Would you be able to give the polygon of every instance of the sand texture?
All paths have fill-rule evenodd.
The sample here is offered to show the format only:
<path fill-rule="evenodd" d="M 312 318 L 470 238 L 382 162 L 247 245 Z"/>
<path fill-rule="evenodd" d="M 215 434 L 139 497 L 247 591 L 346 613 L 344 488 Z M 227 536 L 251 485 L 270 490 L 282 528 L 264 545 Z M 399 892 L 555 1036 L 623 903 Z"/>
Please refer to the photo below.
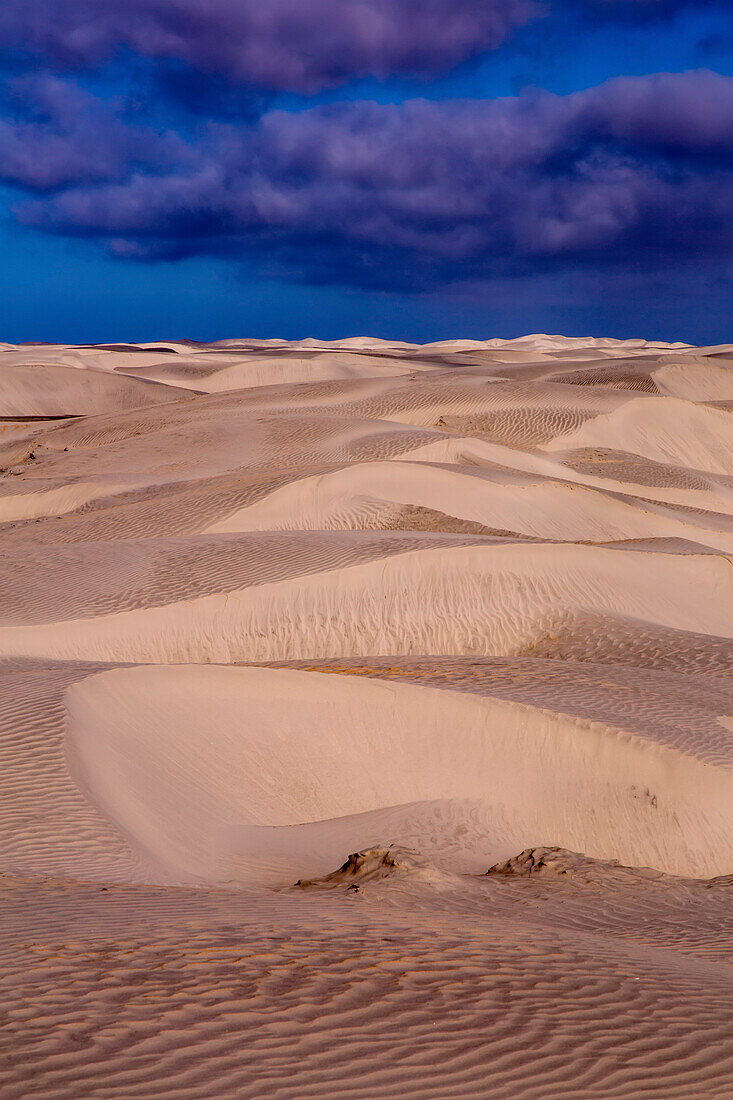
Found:
<path fill-rule="evenodd" d="M 0 1097 L 126 1100 L 462 1098 L 501 1100 L 725 1100 L 733 1099 L 733 346 L 698 348 L 677 344 L 534 336 L 519 339 L 411 344 L 373 339 L 0 347 Z"/>

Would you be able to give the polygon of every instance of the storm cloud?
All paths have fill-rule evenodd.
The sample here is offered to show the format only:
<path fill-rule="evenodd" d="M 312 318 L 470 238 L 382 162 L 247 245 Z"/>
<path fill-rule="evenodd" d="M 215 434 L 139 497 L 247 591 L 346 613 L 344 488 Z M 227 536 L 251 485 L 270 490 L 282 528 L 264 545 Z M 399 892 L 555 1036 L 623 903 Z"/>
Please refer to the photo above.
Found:
<path fill-rule="evenodd" d="M 94 70 L 125 51 L 157 63 L 180 62 L 194 71 L 224 77 L 231 83 L 307 94 L 361 77 L 417 76 L 430 77 L 494 49 L 527 23 L 547 18 L 565 21 L 570 17 L 593 22 L 626 21 L 641 23 L 667 18 L 682 10 L 724 7 L 726 0 L 307 0 L 123 0 L 5 0 L 0 7 L 0 52 L 11 58 L 38 58 L 55 69 Z"/>
<path fill-rule="evenodd" d="M 91 111 L 74 129 L 49 141 L 49 121 L 25 122 L 14 143 L 34 142 L 33 124 L 44 133 L 44 173 L 53 184 L 42 190 L 35 179 L 25 183 L 37 191 L 17 205 L 18 218 L 42 231 L 97 239 L 116 255 L 146 261 L 207 254 L 260 264 L 298 279 L 370 287 L 421 287 L 510 273 L 575 265 L 657 267 L 680 257 L 723 257 L 733 248 L 733 79 L 703 71 L 611 80 L 595 88 L 565 96 L 533 91 L 514 98 L 433 102 L 417 98 L 397 105 L 351 102 L 296 111 L 271 110 L 248 128 L 209 124 L 193 136 L 137 134 L 123 123 L 115 141 L 113 120 Z M 12 164 L 32 163 L 30 149 L 25 159 L 16 149 Z M 105 175 L 100 179 L 99 148 Z"/>
<path fill-rule="evenodd" d="M 0 48 L 40 55 L 55 66 L 85 68 L 101 65 L 123 48 L 147 58 L 182 61 L 196 69 L 267 88 L 311 92 L 358 76 L 431 75 L 497 46 L 517 27 L 542 13 L 540 0 L 308 0 L 205 0 L 69 0 L 5 0 L 0 11 Z"/>

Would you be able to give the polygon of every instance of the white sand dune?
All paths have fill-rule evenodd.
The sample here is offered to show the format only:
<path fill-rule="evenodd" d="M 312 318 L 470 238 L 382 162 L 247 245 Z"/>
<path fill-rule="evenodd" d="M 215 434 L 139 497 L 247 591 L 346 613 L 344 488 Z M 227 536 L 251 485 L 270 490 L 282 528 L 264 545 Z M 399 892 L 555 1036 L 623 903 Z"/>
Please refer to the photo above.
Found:
<path fill-rule="evenodd" d="M 395 461 L 388 463 L 366 463 L 292 482 L 207 528 L 206 533 L 266 530 L 356 529 L 397 524 L 407 508 L 427 510 L 488 528 L 539 538 L 598 542 L 650 538 L 684 538 L 733 553 L 733 531 L 704 530 L 704 522 L 690 524 L 681 517 L 664 514 L 641 501 L 627 500 L 574 485 L 548 479 L 540 481 L 496 469 L 488 476 L 477 476 L 477 468 Z"/>
<path fill-rule="evenodd" d="M 219 351 L 208 356 L 189 356 L 182 362 L 157 361 L 150 365 L 128 365 L 117 368 L 134 377 L 144 378 L 171 385 L 210 393 L 255 387 L 370 377 L 394 377 L 407 375 L 424 368 L 421 364 L 384 355 L 373 356 L 338 351 L 302 354 L 271 354 L 264 358 L 258 352 L 235 355 L 222 355 Z"/>
<path fill-rule="evenodd" d="M 732 401 L 733 395 L 733 359 L 723 360 L 694 356 L 681 359 L 674 358 L 669 360 L 653 375 L 656 384 L 661 393 L 696 402 Z"/>
<path fill-rule="evenodd" d="M 534 642 L 553 616 L 577 613 L 619 616 L 681 631 L 733 637 L 733 570 L 729 559 L 713 554 L 691 554 L 471 539 L 465 536 L 424 536 L 433 544 L 415 550 L 413 540 L 383 536 L 365 544 L 351 538 L 332 545 L 323 537 L 312 540 L 301 559 L 297 542 L 290 535 L 234 541 L 221 536 L 199 546 L 169 544 L 169 554 L 140 571 L 141 554 L 149 561 L 153 549 L 143 544 L 106 544 L 102 554 L 91 544 L 55 557 L 60 593 L 35 604 L 43 590 L 32 577 L 55 560 L 45 548 L 32 556 L 18 550 L 5 564 L 16 579 L 0 644 L 0 656 L 157 663 L 258 661 L 398 653 L 420 654 L 513 655 Z M 94 567 L 109 570 L 114 560 L 120 587 L 106 589 Z M 190 572 L 195 556 L 199 574 Z"/>
<path fill-rule="evenodd" d="M 5 1017 L 0 1033 L 0 1095 L 16 1098 L 285 1097 L 718 1100 L 733 1096 L 733 922 L 733 349 L 630 340 L 534 335 L 512 340 L 450 340 L 420 345 L 369 338 L 0 346 L 0 967 Z"/>
<path fill-rule="evenodd" d="M 564 846 L 593 855 L 703 878 L 724 873 L 733 865 L 733 775 L 729 760 L 717 768 L 619 729 L 505 700 L 409 684 L 291 670 L 170 667 L 109 672 L 74 685 L 68 693 L 70 767 L 89 799 L 173 879 L 219 882 L 261 879 L 272 865 L 280 883 L 329 867 L 356 831 L 384 835 L 381 810 L 408 805 L 414 844 L 434 858 L 448 845 L 451 866 L 457 831 L 465 835 L 458 869 L 479 871 L 504 851 L 522 850 L 538 833 L 548 832 Z M 439 830 L 435 807 L 445 803 Z"/>
<path fill-rule="evenodd" d="M 730 430 L 730 413 L 674 398 L 664 399 L 649 397 L 630 401 L 611 413 L 598 416 L 561 439 L 556 438 L 544 445 L 551 451 L 587 447 L 612 447 L 660 462 L 673 464 L 694 470 L 727 475 L 733 474 L 733 435 Z"/>
<path fill-rule="evenodd" d="M 0 389 L 0 417 L 36 417 L 57 418 L 108 412 L 179 400 L 189 395 L 174 388 L 156 383 L 119 376 L 94 368 L 80 369 L 65 365 L 38 364 L 13 366 L 3 365 L 0 358 L 1 385 Z"/>

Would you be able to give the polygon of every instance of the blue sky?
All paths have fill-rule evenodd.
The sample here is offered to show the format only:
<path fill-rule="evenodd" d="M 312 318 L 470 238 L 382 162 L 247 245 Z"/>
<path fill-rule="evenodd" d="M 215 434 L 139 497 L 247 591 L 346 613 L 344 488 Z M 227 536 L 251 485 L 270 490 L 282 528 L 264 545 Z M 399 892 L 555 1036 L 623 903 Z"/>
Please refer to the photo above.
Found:
<path fill-rule="evenodd" d="M 370 334 L 411 340 L 518 335 L 532 330 L 711 343 L 732 340 L 733 82 L 733 16 L 725 3 L 676 3 L 663 12 L 657 0 L 599 1 L 590 17 L 581 2 L 546 5 L 541 17 L 499 0 L 503 41 L 487 43 L 482 4 L 466 0 L 458 30 L 436 0 L 432 27 L 418 33 L 418 54 L 398 23 L 365 51 L 358 21 L 373 2 L 383 23 L 400 0 L 358 0 L 355 19 L 334 31 L 333 54 L 315 54 L 309 31 L 284 21 L 265 43 L 251 43 L 252 25 L 244 21 L 224 64 L 201 48 L 203 19 L 212 42 L 231 27 L 231 0 L 187 4 L 196 26 L 171 26 L 167 0 L 139 0 L 139 31 L 125 40 L 124 20 L 99 27 L 80 0 L 73 25 L 47 37 L 37 32 L 54 7 L 34 0 L 22 10 L 0 17 L 7 78 L 0 116 L 0 147 L 6 145 L 0 238 L 0 340 L 82 342 L 158 339 Z M 276 50 L 283 44 L 282 70 L 263 71 L 248 47 Z M 332 24 L 324 1 L 322 33 Z M 677 74 L 672 82 L 655 80 L 657 73 Z"/>

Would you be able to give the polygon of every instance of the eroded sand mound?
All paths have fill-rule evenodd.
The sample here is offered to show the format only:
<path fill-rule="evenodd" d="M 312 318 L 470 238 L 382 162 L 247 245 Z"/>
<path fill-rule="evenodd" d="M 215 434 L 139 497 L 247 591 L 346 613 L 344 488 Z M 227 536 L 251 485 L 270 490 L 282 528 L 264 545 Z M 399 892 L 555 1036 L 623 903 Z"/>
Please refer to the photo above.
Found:
<path fill-rule="evenodd" d="M 6 977 L 7 1048 L 0 1050 L 0 1094 L 10 1097 L 301 1097 L 694 1098 L 733 1097 L 730 881 L 733 870 L 733 380 L 732 349 L 538 336 L 511 341 L 450 341 L 424 346 L 367 339 L 0 348 L 0 980 Z"/>
<path fill-rule="evenodd" d="M 457 877 L 439 872 L 434 865 L 417 851 L 397 845 L 391 845 L 385 848 L 372 848 L 350 854 L 342 866 L 335 871 L 318 879 L 298 880 L 294 885 L 299 888 L 360 890 L 367 886 L 384 883 L 386 879 L 391 884 L 425 885 L 449 887 L 460 881 Z"/>

